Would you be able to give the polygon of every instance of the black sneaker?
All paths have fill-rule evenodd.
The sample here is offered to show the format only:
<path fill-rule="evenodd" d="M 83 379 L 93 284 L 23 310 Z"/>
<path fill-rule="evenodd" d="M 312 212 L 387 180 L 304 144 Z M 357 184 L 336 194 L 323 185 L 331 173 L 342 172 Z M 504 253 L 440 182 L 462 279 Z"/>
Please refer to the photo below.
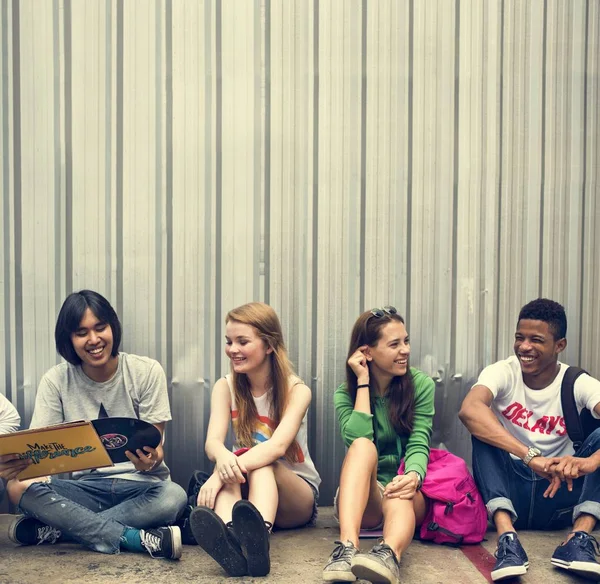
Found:
<path fill-rule="evenodd" d="M 181 532 L 182 543 L 185 545 L 198 545 L 191 529 L 190 519 L 191 513 L 194 508 L 192 505 L 187 505 L 184 510 L 180 518 L 177 520 L 176 525 L 180 528 Z"/>
<path fill-rule="evenodd" d="M 352 560 L 351 565 L 352 573 L 359 579 L 363 579 L 375 584 L 397 584 L 400 582 L 399 575 L 399 562 L 393 550 L 382 541 L 376 545 L 366 554 L 356 554 Z"/>
<path fill-rule="evenodd" d="M 558 546 L 552 555 L 551 562 L 554 566 L 573 572 L 581 576 L 596 580 L 600 580 L 600 565 L 596 560 L 595 556 L 600 554 L 599 544 L 595 538 L 586 532 L 580 531 L 576 531 L 570 540 Z"/>
<path fill-rule="evenodd" d="M 181 530 L 176 526 L 163 527 L 147 529 L 140 529 L 141 544 L 153 558 L 163 558 L 175 560 L 180 558 L 182 553 Z"/>
<path fill-rule="evenodd" d="M 515 532 L 506 532 L 499 537 L 498 542 L 498 547 L 494 555 L 497 559 L 494 567 L 491 572 L 491 577 L 493 581 L 498 581 L 506 578 L 518 576 L 525 574 L 529 565 L 528 557 L 519 540 Z"/>
<path fill-rule="evenodd" d="M 251 576 L 266 576 L 270 571 L 270 532 L 271 524 L 266 522 L 256 507 L 250 502 L 246 500 L 238 500 L 234 506 L 232 512 L 232 519 L 233 529 L 240 543 L 247 560 L 248 572 Z"/>
<path fill-rule="evenodd" d="M 342 542 L 336 541 L 336 546 L 331 554 L 328 562 L 323 570 L 322 579 L 328 582 L 352 582 L 356 581 L 356 577 L 351 570 L 351 564 L 352 560 L 358 552 L 358 550 L 351 541 Z"/>
<path fill-rule="evenodd" d="M 233 532 L 213 510 L 207 507 L 199 506 L 192 511 L 190 518 L 190 524 L 193 535 L 198 545 L 208 553 L 214 560 L 218 562 L 228 575 L 237 577 L 247 575 L 248 573 L 247 563 L 237 538 Z"/>
<path fill-rule="evenodd" d="M 9 527 L 8 536 L 12 542 L 22 545 L 39 545 L 44 543 L 55 544 L 61 536 L 61 531 L 45 524 L 38 520 L 32 517 L 20 516 L 13 520 Z"/>

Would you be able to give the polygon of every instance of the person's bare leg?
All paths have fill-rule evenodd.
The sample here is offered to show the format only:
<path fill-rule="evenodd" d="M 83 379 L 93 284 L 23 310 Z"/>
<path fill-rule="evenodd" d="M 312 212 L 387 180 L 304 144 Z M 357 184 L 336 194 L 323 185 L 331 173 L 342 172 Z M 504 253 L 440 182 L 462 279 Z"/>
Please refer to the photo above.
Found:
<path fill-rule="evenodd" d="M 273 465 L 270 465 L 248 472 L 248 483 L 249 487 L 248 496 L 248 500 L 259 510 L 265 522 L 274 523 L 279 501 L 278 490 Z"/>
<path fill-rule="evenodd" d="M 231 484 L 225 484 L 219 492 L 216 497 L 214 510 L 221 518 L 226 523 L 230 522 L 232 518 L 232 508 L 237 501 L 241 499 L 241 491 L 240 484 L 236 483 Z"/>
<path fill-rule="evenodd" d="M 382 510 L 382 494 L 377 478 L 378 453 L 373 442 L 365 438 L 359 438 L 354 441 L 349 448 L 342 466 L 339 489 L 337 497 L 337 510 L 340 527 L 340 540 L 336 545 L 323 571 L 322 579 L 329 582 L 352 581 L 356 579 L 351 567 L 357 554 L 359 543 L 359 528 L 375 528 L 380 525 L 383 517 Z"/>
<path fill-rule="evenodd" d="M 36 482 L 48 482 L 49 477 L 41 477 L 39 478 L 21 481 L 14 479 L 9 480 L 6 485 L 6 489 L 10 502 L 14 505 L 18 505 L 23 494 L 27 489 L 30 485 Z"/>
<path fill-rule="evenodd" d="M 359 438 L 352 443 L 345 457 L 341 472 L 338 499 L 338 510 L 340 526 L 340 540 L 344 542 L 351 541 L 357 548 L 359 544 L 359 533 L 361 526 L 365 528 L 373 528 L 380 524 L 382 516 L 382 503 L 380 491 L 377 482 L 377 467 L 378 457 L 376 448 L 373 442 L 365 438 Z"/>
<path fill-rule="evenodd" d="M 408 547 L 414 536 L 415 528 L 421 524 L 427 512 L 428 503 L 422 493 L 417 492 L 412 500 L 397 499 L 395 498 L 389 499 L 384 497 L 383 504 L 384 525 L 383 532 L 383 538 L 385 543 L 392 548 L 399 561 L 403 551 Z"/>
<path fill-rule="evenodd" d="M 578 516 L 574 523 L 573 527 L 572 532 L 579 531 L 583 531 L 587 533 L 591 533 L 595 526 L 597 521 L 595 517 L 586 513 L 582 513 L 582 514 Z M 565 541 L 567 541 L 573 537 L 574 533 L 570 533 Z"/>
<path fill-rule="evenodd" d="M 307 482 L 290 469 L 280 462 L 276 462 L 273 466 L 275 479 L 278 491 L 279 502 L 275 519 L 275 524 L 281 528 L 291 528 L 305 525 L 312 517 L 314 505 L 314 496 L 313 491 Z"/>
<path fill-rule="evenodd" d="M 511 514 L 504 510 L 500 509 L 494 513 L 493 519 L 496 529 L 498 537 L 502 535 L 507 532 L 514 532 L 516 531 L 513 524 Z"/>
<path fill-rule="evenodd" d="M 230 484 L 224 484 L 216 496 L 214 512 L 203 506 L 198 506 L 191 512 L 190 525 L 195 539 L 199 546 L 210 556 L 231 576 L 239 577 L 247 574 L 247 562 L 233 531 L 226 525 L 232 521 L 232 513 L 233 507 L 242 497 L 241 486 L 238 482 Z"/>

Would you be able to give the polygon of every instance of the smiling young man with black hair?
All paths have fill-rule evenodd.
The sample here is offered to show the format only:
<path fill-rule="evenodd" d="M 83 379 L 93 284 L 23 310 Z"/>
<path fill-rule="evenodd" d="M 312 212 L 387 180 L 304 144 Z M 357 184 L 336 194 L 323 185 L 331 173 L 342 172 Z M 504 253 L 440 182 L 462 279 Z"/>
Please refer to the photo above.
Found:
<path fill-rule="evenodd" d="M 7 483 L 7 491 L 11 502 L 24 513 L 9 525 L 9 540 L 21 545 L 35 545 L 69 539 L 102 553 L 118 553 L 123 550 L 149 553 L 153 558 L 179 559 L 181 555 L 180 528 L 174 525 L 186 504 L 187 497 L 182 488 L 170 480 L 170 472 L 164 461 L 163 440 L 158 446 L 126 451 L 127 461 L 108 467 L 74 472 L 72 479 L 61 479 L 54 476 L 21 481 L 14 478 Z M 118 316 L 106 298 L 94 291 L 83 290 L 69 295 L 60 309 L 55 329 L 56 350 L 65 361 L 49 369 L 40 381 L 30 428 L 38 428 L 76 420 L 114 417 L 137 418 L 155 426 L 163 437 L 166 424 L 171 418 L 166 376 L 160 364 L 151 358 L 120 352 L 122 329 Z"/>
<path fill-rule="evenodd" d="M 539 298 L 521 308 L 515 333 L 514 348 L 515 355 L 485 368 L 463 402 L 459 417 L 472 434 L 474 475 L 499 536 L 496 563 L 491 573 L 494 581 L 525 574 L 529 564 L 527 555 L 520 543 L 515 529 L 557 529 L 573 526 L 565 541 L 557 547 L 551 559 L 553 565 L 595 580 L 600 580 L 600 566 L 594 557 L 599 545 L 590 534 L 600 515 L 600 428 L 589 435 L 575 456 L 572 442 L 567 434 L 561 401 L 561 382 L 568 367 L 557 359 L 566 346 L 567 321 L 564 308 L 555 301 Z M 578 410 L 588 408 L 595 418 L 600 418 L 600 382 L 584 373 L 575 381 L 574 392 Z"/>

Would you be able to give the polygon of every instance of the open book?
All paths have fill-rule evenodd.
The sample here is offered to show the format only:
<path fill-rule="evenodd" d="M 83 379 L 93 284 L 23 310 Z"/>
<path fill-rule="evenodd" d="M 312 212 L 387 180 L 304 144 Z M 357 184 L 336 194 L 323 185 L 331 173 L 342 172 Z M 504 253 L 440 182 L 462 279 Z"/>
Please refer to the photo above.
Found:
<path fill-rule="evenodd" d="M 145 446 L 155 448 L 160 444 L 162 437 L 161 433 L 154 425 L 142 420 L 132 418 L 108 417 L 91 421 L 78 421 L 0 435 L 0 454 L 16 454 L 22 459 L 32 459 L 32 464 L 18 475 L 19 480 L 75 471 L 111 466 L 115 463 L 127 462 L 126 450 L 134 453 Z"/>
<path fill-rule="evenodd" d="M 92 423 L 88 421 L 78 421 L 41 428 L 27 430 L 0 435 L 0 454 L 17 454 L 22 459 L 29 458 L 33 463 L 16 477 L 21 480 L 43 476 L 101 467 L 113 466 L 112 461 Z"/>

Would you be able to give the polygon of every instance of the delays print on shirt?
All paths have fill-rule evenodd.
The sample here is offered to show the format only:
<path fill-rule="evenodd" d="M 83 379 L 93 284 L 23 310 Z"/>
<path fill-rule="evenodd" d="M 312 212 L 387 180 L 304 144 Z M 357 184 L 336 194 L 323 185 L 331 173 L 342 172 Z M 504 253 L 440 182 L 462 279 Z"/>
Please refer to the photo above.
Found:
<path fill-rule="evenodd" d="M 533 433 L 537 432 L 547 435 L 554 434 L 561 437 L 566 435 L 566 425 L 563 416 L 545 415 L 540 416 L 535 414 L 533 410 L 528 409 L 520 403 L 515 401 L 502 411 L 502 416 L 517 426 Z"/>
<path fill-rule="evenodd" d="M 549 457 L 570 455 L 574 454 L 573 445 L 566 432 L 561 401 L 561 384 L 568 366 L 562 363 L 558 374 L 551 384 L 542 389 L 533 389 L 525 385 L 518 359 L 513 356 L 505 360 L 499 361 L 485 368 L 481 373 L 476 384 L 487 387 L 493 395 L 491 408 L 505 429 L 523 444 L 539 448 L 544 456 Z M 591 410 L 600 402 L 600 381 L 584 374 L 575 381 L 574 392 L 578 411 L 585 407 Z"/>

